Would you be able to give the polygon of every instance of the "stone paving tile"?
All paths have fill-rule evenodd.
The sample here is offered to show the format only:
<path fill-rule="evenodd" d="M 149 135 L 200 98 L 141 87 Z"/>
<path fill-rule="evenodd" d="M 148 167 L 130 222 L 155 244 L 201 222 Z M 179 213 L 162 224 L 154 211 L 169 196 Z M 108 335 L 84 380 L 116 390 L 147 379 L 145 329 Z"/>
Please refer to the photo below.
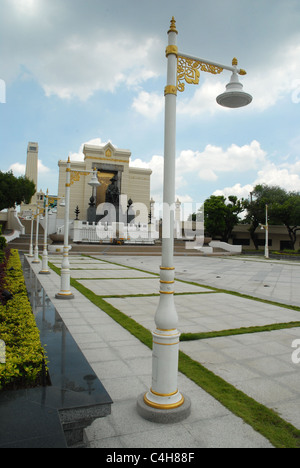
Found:
<path fill-rule="evenodd" d="M 300 290 L 299 286 L 300 276 L 300 263 L 296 262 L 288 262 L 272 260 L 267 261 L 261 258 L 250 257 L 250 258 L 237 256 L 231 257 L 220 257 L 216 258 L 208 257 L 181 257 L 175 256 L 174 260 L 175 272 L 176 278 L 218 288 L 230 290 L 281 303 L 295 305 L 300 307 Z M 159 267 L 161 261 L 159 257 L 131 256 L 133 257 L 118 258 L 118 263 L 137 268 L 141 268 L 158 273 Z M 115 257 L 111 255 L 105 258 L 109 261 L 114 261 Z"/>
<path fill-rule="evenodd" d="M 79 263 L 75 262 L 77 263 L 70 263 L 70 270 L 75 269 L 73 270 L 85 269 L 106 270 L 108 269 L 107 264 L 103 263 Z M 61 262 L 57 262 L 52 264 L 59 268 L 61 267 Z M 116 268 L 112 268 L 111 266 L 109 267 L 112 271 L 114 269 L 118 270 L 123 268 L 120 267 Z"/>
<path fill-rule="evenodd" d="M 147 294 L 159 294 L 159 278 L 150 277 L 146 279 L 119 279 L 95 280 L 91 281 L 85 280 L 78 280 L 80 284 L 81 284 L 96 294 L 105 296 L 108 295 L 124 295 Z M 176 282 L 175 285 L 176 292 L 210 292 L 210 290 L 180 282 Z M 125 276 L 128 272 L 124 272 Z"/>
<path fill-rule="evenodd" d="M 130 278 L 155 278 L 154 274 L 148 274 L 137 270 L 127 269 L 111 269 L 81 270 L 71 270 L 70 274 L 73 278 L 78 279 L 88 278 L 89 279 L 116 279 L 121 278 L 119 279 Z"/>
<path fill-rule="evenodd" d="M 187 447 L 271 447 L 270 443 L 183 375 L 179 374 L 180 390 L 186 392 L 192 400 L 193 409 L 190 417 L 178 425 L 168 427 L 168 431 L 140 418 L 135 411 L 137 394 L 149 389 L 151 382 L 152 352 L 83 297 L 75 290 L 76 300 L 67 304 L 51 298 L 68 324 L 75 339 L 90 361 L 92 366 L 115 402 L 110 417 L 96 421 L 86 432 L 91 447 L 167 447 L 175 443 Z M 283 417 L 300 429 L 299 404 L 299 367 L 291 362 L 291 342 L 300 336 L 300 328 L 270 332 L 215 338 L 193 342 L 182 342 L 179 348 L 220 376 L 257 400 L 279 412 Z M 209 292 L 209 294 L 195 294 L 174 296 L 179 319 L 179 331 L 194 332 L 300 320 L 298 312 L 221 293 L 212 293 L 209 289 L 176 282 L 176 292 Z M 249 270 L 240 263 L 221 262 L 209 263 L 206 259 L 175 259 L 181 268 L 182 278 L 201 283 L 201 272 L 205 264 L 206 277 L 223 287 L 225 283 L 242 287 L 243 282 L 257 290 L 256 280 L 262 282 L 268 277 L 258 274 L 256 266 Z M 88 288 L 97 286 L 100 294 L 122 294 L 159 293 L 159 278 L 150 279 L 82 280 Z M 154 329 L 154 319 L 159 297 L 106 298 L 108 302 L 150 329 Z M 122 258 L 123 264 L 156 272 L 157 259 Z M 72 267 L 98 269 L 104 262 L 82 262 L 73 257 Z M 56 275 L 52 278 L 41 278 L 51 292 L 57 289 L 58 279 Z M 187 276 L 184 272 L 190 261 L 194 273 Z M 283 291 L 289 284 L 281 282 Z M 233 276 L 229 265 L 235 265 Z M 279 281 L 276 276 L 267 280 Z"/>
<path fill-rule="evenodd" d="M 182 342 L 180 346 L 182 351 L 257 401 L 277 411 L 285 419 L 300 429 L 300 419 L 298 411 L 291 412 L 292 407 L 296 408 L 300 400 L 299 390 L 300 380 L 300 366 L 292 362 L 292 340 L 300 338 L 300 328 L 293 328 L 231 337 L 214 338 L 192 342 Z"/>
<path fill-rule="evenodd" d="M 230 295 L 223 293 L 212 293 L 210 294 L 198 294 L 175 296 L 175 304 L 179 319 L 178 329 L 183 333 L 214 331 L 271 324 L 296 321 L 300 321 L 300 312 L 291 310 Z M 143 297 L 132 297 L 128 298 L 109 298 L 105 300 L 126 314 L 133 318 L 147 328 L 151 327 L 150 319 L 154 321 L 154 317 L 159 301 L 159 297 L 142 298 Z"/>

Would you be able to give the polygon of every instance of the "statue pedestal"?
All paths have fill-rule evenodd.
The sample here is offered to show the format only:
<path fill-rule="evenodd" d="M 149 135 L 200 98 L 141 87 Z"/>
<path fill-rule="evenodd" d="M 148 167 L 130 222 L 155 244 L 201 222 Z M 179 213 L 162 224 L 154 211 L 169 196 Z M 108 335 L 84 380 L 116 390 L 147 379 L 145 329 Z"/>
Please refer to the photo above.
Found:
<path fill-rule="evenodd" d="M 93 224 L 91 223 L 96 222 L 96 206 L 89 206 L 88 210 L 87 211 L 87 219 L 88 223 Z"/>

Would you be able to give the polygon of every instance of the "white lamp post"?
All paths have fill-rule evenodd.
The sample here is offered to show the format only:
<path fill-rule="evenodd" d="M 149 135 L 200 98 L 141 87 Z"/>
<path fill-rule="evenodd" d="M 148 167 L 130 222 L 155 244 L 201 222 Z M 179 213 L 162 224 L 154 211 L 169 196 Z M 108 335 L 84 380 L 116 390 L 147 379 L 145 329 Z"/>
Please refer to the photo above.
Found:
<path fill-rule="evenodd" d="M 36 235 L 34 251 L 34 260 L 31 262 L 35 264 L 36 264 L 40 263 L 39 256 L 38 240 L 39 232 L 39 207 L 37 204 L 36 215 Z"/>
<path fill-rule="evenodd" d="M 39 274 L 50 274 L 50 272 L 48 266 L 48 253 L 47 246 L 48 226 L 48 209 L 49 205 L 48 200 L 49 199 L 48 194 L 48 189 L 47 189 L 45 201 L 45 216 L 44 237 L 44 241 L 42 259 L 42 268 Z"/>
<path fill-rule="evenodd" d="M 29 252 L 28 257 L 33 257 L 33 230 L 34 216 L 32 212 L 32 210 L 30 210 L 31 214 L 31 226 L 30 239 Z"/>
<path fill-rule="evenodd" d="M 261 229 L 264 229 L 265 231 L 265 258 L 268 259 L 269 259 L 269 231 L 268 214 L 268 206 L 266 203 L 266 223 L 265 225 L 261 225 Z"/>
<path fill-rule="evenodd" d="M 70 195 L 70 178 L 71 168 L 70 158 L 68 158 L 66 172 L 65 208 L 64 225 L 64 239 L 63 258 L 61 266 L 61 282 L 60 291 L 54 296 L 58 299 L 62 299 L 65 300 L 74 298 L 74 296 L 70 289 L 70 267 L 68 255 L 69 247 L 69 217 Z"/>
<path fill-rule="evenodd" d="M 69 220 L 70 198 L 71 176 L 71 167 L 70 156 L 67 162 L 66 174 L 65 207 L 64 230 L 64 241 L 63 258 L 61 266 L 61 284 L 60 291 L 54 296 L 58 299 L 73 299 L 74 296 L 70 289 L 70 273 L 69 254 L 68 256 L 69 248 Z M 92 173 L 93 175 L 92 179 L 89 183 L 93 188 L 100 184 L 97 178 L 97 173 L 96 169 L 93 171 L 80 171 L 80 175 L 82 173 L 88 174 Z"/>
<path fill-rule="evenodd" d="M 269 235 L 269 231 L 268 214 L 268 205 L 266 205 L 266 234 L 265 251 L 265 256 L 268 260 L 269 258 L 269 239 L 268 241 Z"/>
<path fill-rule="evenodd" d="M 233 75 L 225 93 L 218 97 L 217 101 L 220 105 L 228 107 L 240 107 L 248 104 L 253 100 L 250 95 L 242 91 L 242 86 L 238 80 L 237 74 L 246 74 L 245 70 L 237 69 L 237 62 L 235 58 L 231 67 L 190 56 L 178 52 L 176 23 L 173 16 L 168 34 L 168 43 L 166 54 L 168 60 L 167 75 L 167 85 L 165 89 L 165 123 L 164 146 L 164 188 L 162 262 L 160 269 L 160 301 L 155 317 L 156 328 L 153 333 L 152 385 L 149 391 L 138 398 L 137 406 L 140 415 L 147 419 L 162 423 L 179 421 L 187 417 L 190 413 L 190 402 L 189 398 L 180 393 L 177 386 L 179 343 L 180 334 L 177 329 L 178 317 L 174 302 L 175 269 L 173 265 L 174 249 L 174 220 L 175 198 L 175 163 L 176 141 L 176 106 L 177 90 L 182 91 L 186 88 L 183 81 L 194 84 L 199 84 L 200 70 L 216 74 L 220 73 L 225 69 L 232 71 Z"/>

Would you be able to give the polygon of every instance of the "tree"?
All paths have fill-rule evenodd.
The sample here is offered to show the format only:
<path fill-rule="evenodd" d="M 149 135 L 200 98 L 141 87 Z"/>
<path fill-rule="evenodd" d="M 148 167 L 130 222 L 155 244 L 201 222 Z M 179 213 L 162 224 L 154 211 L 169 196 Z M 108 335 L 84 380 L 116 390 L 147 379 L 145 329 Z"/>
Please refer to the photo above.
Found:
<path fill-rule="evenodd" d="M 244 209 L 244 201 L 239 199 L 235 196 L 228 196 L 228 200 L 227 204 L 225 196 L 212 196 L 204 202 L 204 217 L 205 231 L 211 238 L 221 238 L 221 241 L 228 242 L 235 225 L 239 223 L 239 215 Z"/>
<path fill-rule="evenodd" d="M 15 177 L 11 171 L 4 173 L 0 171 L 0 211 L 4 209 L 13 208 L 17 205 L 19 205 L 23 202 L 25 203 L 29 203 L 36 190 L 35 184 L 24 176 Z"/>
<path fill-rule="evenodd" d="M 251 201 L 245 201 L 245 207 L 247 211 L 247 215 L 244 221 L 251 224 L 249 231 L 255 246 L 258 250 L 257 239 L 255 233 L 257 227 L 261 224 L 265 224 L 265 218 L 266 206 L 268 204 L 269 224 L 283 224 L 287 229 L 290 239 L 292 249 L 295 249 L 295 244 L 297 232 L 300 228 L 300 193 L 296 192 L 288 192 L 284 189 L 278 186 L 269 186 L 264 184 L 262 185 L 258 185 L 253 189 Z"/>
<path fill-rule="evenodd" d="M 289 192 L 285 198 L 281 203 L 275 202 L 272 207 L 272 214 L 273 218 L 279 220 L 287 229 L 290 238 L 291 248 L 294 251 L 295 247 L 297 233 L 300 229 L 300 193 L 296 192 Z"/>
<path fill-rule="evenodd" d="M 245 200 L 244 205 L 247 211 L 247 215 L 244 221 L 245 223 L 250 224 L 249 232 L 256 249 L 258 250 L 258 239 L 256 234 L 256 230 L 261 224 L 265 224 L 266 216 L 266 205 L 271 206 L 276 200 L 280 200 L 284 195 L 284 191 L 276 186 L 272 187 L 262 184 L 260 184 L 255 186 L 251 194 L 251 200 Z"/>

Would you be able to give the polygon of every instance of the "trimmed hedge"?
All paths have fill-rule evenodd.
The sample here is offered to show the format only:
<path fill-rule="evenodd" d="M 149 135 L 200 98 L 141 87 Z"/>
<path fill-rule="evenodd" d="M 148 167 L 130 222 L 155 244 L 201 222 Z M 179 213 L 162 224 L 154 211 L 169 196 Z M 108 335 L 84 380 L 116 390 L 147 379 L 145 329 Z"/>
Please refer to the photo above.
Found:
<path fill-rule="evenodd" d="M 0 390 L 5 389 L 15 389 L 31 387 L 40 385 L 44 382 L 46 372 L 45 353 L 40 341 L 39 329 L 38 330 L 28 297 L 19 254 L 17 250 L 11 250 L 6 266 L 6 274 L 2 288 L 7 290 L 14 296 L 5 303 L 0 304 L 0 339 L 4 341 L 6 349 L 6 360 L 5 364 L 0 364 Z"/>

